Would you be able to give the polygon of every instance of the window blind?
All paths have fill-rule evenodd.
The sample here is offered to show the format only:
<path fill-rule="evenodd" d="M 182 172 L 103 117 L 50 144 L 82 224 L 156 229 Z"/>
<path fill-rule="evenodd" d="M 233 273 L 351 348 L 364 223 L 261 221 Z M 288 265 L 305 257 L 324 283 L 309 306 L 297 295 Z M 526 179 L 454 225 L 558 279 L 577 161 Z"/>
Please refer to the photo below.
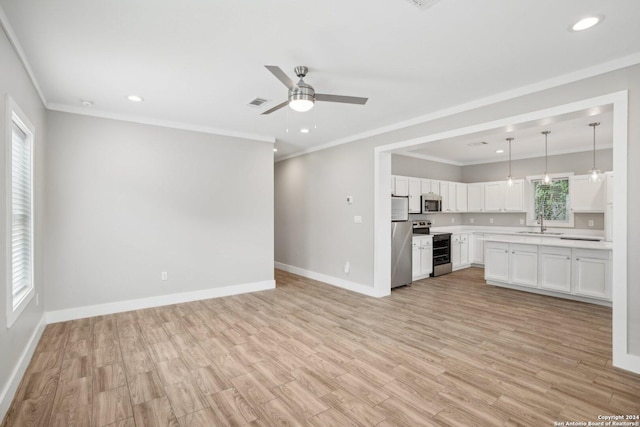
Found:
<path fill-rule="evenodd" d="M 14 297 L 29 289 L 33 286 L 33 238 L 32 221 L 33 217 L 32 194 L 32 138 L 16 122 L 12 122 L 12 178 L 11 182 L 12 218 L 12 250 L 11 259 L 12 289 Z M 14 300 L 14 304 L 19 301 Z"/>

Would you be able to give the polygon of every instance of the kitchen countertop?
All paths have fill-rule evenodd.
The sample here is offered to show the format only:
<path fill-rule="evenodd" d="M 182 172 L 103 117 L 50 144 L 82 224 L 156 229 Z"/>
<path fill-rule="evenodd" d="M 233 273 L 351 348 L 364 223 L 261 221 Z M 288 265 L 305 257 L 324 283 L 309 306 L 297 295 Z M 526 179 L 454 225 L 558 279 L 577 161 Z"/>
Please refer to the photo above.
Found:
<path fill-rule="evenodd" d="M 500 242 L 563 247 L 589 249 L 612 250 L 614 244 L 609 241 L 604 241 L 603 231 L 599 230 L 581 230 L 554 228 L 546 231 L 549 233 L 562 233 L 560 234 L 529 235 L 521 232 L 526 231 L 537 231 L 539 228 L 529 227 L 502 227 L 470 226 L 465 225 L 459 226 L 432 227 L 430 230 L 443 232 L 462 233 L 480 233 L 485 234 L 485 241 L 491 241 Z M 603 239 L 600 241 L 566 240 L 561 238 L 592 238 Z"/>
<path fill-rule="evenodd" d="M 613 246 L 612 242 L 602 241 L 565 240 L 554 236 L 541 237 L 519 234 L 495 234 L 489 237 L 485 237 L 485 242 L 497 242 L 512 243 L 536 245 L 574 248 L 583 249 L 612 250 Z"/>

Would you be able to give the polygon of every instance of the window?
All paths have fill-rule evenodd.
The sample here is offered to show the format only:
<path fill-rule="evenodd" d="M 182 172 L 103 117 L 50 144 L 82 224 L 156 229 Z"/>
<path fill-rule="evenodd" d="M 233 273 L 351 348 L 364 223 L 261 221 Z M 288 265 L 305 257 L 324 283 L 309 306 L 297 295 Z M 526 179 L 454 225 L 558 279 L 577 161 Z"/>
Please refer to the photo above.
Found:
<path fill-rule="evenodd" d="M 33 250 L 34 246 L 33 223 L 34 216 L 33 203 L 33 150 L 34 132 L 33 127 L 22 112 L 11 98 L 7 98 L 7 152 L 11 165 L 7 172 L 8 211 L 9 215 L 7 229 L 11 237 L 8 241 L 7 260 L 8 281 L 7 316 L 7 322 L 10 327 L 34 296 L 34 277 Z"/>
<path fill-rule="evenodd" d="M 544 184 L 541 176 L 531 177 L 527 177 L 529 184 L 531 199 L 529 203 L 528 216 L 528 225 L 536 225 L 540 214 L 542 213 L 545 226 L 568 227 L 573 227 L 574 218 L 570 208 L 570 195 L 569 174 L 564 174 L 560 175 L 553 175 L 550 184 Z"/>

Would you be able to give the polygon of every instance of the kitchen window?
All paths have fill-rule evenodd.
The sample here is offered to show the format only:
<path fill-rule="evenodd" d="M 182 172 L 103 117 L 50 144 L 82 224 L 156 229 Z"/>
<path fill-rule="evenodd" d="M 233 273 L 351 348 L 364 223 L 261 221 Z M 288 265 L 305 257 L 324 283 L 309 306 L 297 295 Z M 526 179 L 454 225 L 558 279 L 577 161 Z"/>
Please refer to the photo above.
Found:
<path fill-rule="evenodd" d="M 570 207 L 570 189 L 569 176 L 574 174 L 567 173 L 550 175 L 552 181 L 548 184 L 544 184 L 542 176 L 537 176 L 527 177 L 530 198 L 527 211 L 527 222 L 529 226 L 538 226 L 538 216 L 542 213 L 545 226 L 556 227 L 573 227 L 574 223 L 574 217 Z"/>
<path fill-rule="evenodd" d="M 34 242 L 33 167 L 34 128 L 21 110 L 11 98 L 7 96 L 7 115 L 6 126 L 7 130 L 6 149 L 7 157 L 10 161 L 10 168 L 7 168 L 7 198 L 8 212 L 7 235 L 12 238 L 7 240 L 7 270 L 8 274 L 7 299 L 7 328 L 13 324 L 34 296 Z"/>

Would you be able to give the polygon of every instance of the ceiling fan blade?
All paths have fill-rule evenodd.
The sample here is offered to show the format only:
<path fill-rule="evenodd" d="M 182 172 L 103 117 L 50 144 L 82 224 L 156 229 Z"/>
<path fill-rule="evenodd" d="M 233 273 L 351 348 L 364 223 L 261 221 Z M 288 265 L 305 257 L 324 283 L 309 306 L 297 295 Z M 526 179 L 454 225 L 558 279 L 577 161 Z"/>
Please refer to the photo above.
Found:
<path fill-rule="evenodd" d="M 287 100 L 283 102 L 266 111 L 262 113 L 260 114 L 262 115 L 266 115 L 278 110 L 288 105 L 289 101 Z"/>
<path fill-rule="evenodd" d="M 363 105 L 368 101 L 368 98 L 345 96 L 325 94 L 320 94 L 316 93 L 315 98 L 317 101 L 334 102 L 354 104 Z"/>
<path fill-rule="evenodd" d="M 291 90 L 295 89 L 298 86 L 277 66 L 273 66 L 265 65 L 265 67 L 288 88 Z"/>

